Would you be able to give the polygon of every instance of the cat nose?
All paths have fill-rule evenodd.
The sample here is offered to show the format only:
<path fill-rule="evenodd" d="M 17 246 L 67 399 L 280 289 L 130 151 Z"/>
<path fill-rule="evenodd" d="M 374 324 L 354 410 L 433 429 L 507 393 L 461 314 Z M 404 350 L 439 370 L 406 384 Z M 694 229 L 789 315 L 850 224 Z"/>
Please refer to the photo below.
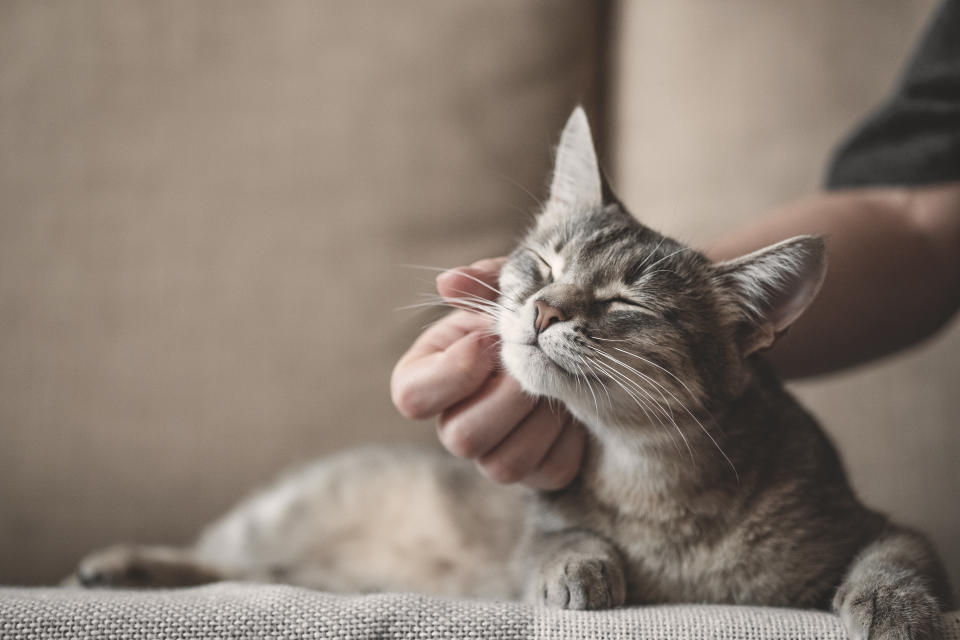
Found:
<path fill-rule="evenodd" d="M 536 313 L 534 325 L 538 334 L 542 332 L 555 322 L 562 322 L 565 318 L 562 312 L 558 309 L 541 300 L 535 301 Z"/>

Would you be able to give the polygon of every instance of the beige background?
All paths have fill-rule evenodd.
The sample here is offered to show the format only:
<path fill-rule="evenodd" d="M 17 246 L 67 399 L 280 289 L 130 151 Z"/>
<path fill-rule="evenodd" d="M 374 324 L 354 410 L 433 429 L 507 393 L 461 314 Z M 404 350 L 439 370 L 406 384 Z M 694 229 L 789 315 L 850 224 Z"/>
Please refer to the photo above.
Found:
<path fill-rule="evenodd" d="M 815 190 L 831 143 L 886 91 L 931 3 L 867 0 L 802 2 L 675 0 L 608 3 L 558 2 L 129 2 L 0 2 L 0 582 L 33 583 L 57 579 L 85 550 L 119 540 L 182 541 L 244 491 L 292 462 L 362 441 L 431 437 L 432 426 L 403 422 L 388 403 L 387 380 L 392 363 L 430 315 L 394 311 L 431 287 L 432 276 L 398 264 L 452 265 L 500 252 L 510 245 L 544 183 L 555 135 L 575 100 L 594 104 L 605 95 L 611 144 L 605 145 L 623 198 L 646 222 L 700 244 L 783 201 Z M 960 579 L 956 501 L 958 333 L 955 328 L 923 349 L 864 371 L 798 387 L 845 451 L 857 487 L 869 501 L 931 531 Z"/>
<path fill-rule="evenodd" d="M 532 207 L 525 189 L 538 192 L 550 165 L 550 147 L 573 102 L 594 95 L 596 6 L 581 2 L 242 2 L 144 1 L 40 2 L 0 2 L 0 530 L 0 582 L 50 581 L 63 576 L 85 551 L 121 540 L 184 541 L 245 491 L 299 460 L 363 441 L 432 436 L 432 425 L 404 422 L 390 405 L 387 384 L 391 366 L 430 315 L 395 311 L 432 288 L 433 273 L 401 268 L 404 263 L 451 266 L 506 250 Z"/>

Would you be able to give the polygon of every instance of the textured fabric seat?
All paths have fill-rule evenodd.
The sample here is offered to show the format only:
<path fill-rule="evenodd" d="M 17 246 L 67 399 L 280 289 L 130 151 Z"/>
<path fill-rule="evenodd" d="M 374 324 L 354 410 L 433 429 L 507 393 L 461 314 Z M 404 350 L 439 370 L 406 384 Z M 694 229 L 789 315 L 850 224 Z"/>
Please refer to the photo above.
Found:
<path fill-rule="evenodd" d="M 846 636 L 838 617 L 825 612 L 774 608 L 722 606 L 659 606 L 628 608 L 601 612 L 569 612 L 530 607 L 525 604 L 441 599 L 407 594 L 339 596 L 292 587 L 224 583 L 195 588 L 163 591 L 85 591 L 62 589 L 0 589 L 0 639 L 15 638 L 90 640 L 104 638 L 289 639 L 386 640 L 403 638 L 516 640 L 546 638 L 565 640 L 622 639 L 704 640 L 708 639 L 755 640 L 787 640 L 791 639 L 844 640 Z M 943 640 L 960 640 L 960 611 L 944 616 L 948 631 Z"/>

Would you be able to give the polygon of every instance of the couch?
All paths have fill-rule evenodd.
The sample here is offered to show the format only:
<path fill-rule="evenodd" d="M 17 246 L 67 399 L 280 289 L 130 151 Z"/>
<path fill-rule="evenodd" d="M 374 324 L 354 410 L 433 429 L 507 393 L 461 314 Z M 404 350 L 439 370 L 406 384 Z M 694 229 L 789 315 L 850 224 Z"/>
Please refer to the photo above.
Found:
<path fill-rule="evenodd" d="M 790 199 L 815 191 L 832 144 L 888 90 L 934 1 L 860 0 L 793 3 L 612 0 L 324 3 L 302 1 L 38 2 L 14 0 L 0 4 L 0 584 L 0 637 L 67 634 L 77 637 L 294 635 L 347 619 L 423 631 L 447 614 L 469 637 L 560 629 L 594 635 L 634 632 L 667 637 L 834 637 L 839 626 L 829 614 L 708 607 L 666 607 L 599 614 L 556 614 L 510 605 L 453 602 L 398 595 L 345 598 L 285 588 L 225 585 L 165 593 L 73 592 L 51 588 L 86 551 L 119 541 L 182 543 L 245 492 L 305 458 L 368 441 L 432 440 L 432 424 L 404 422 L 391 407 L 386 387 L 391 366 L 432 314 L 396 310 L 431 288 L 432 274 L 405 265 L 452 266 L 506 251 L 542 195 L 556 135 L 572 105 L 581 101 L 598 125 L 598 142 L 622 200 L 649 225 L 700 245 Z M 867 502 L 929 532 L 960 584 L 960 526 L 957 429 L 960 332 L 955 325 L 911 353 L 828 379 L 799 382 L 793 388 L 822 420 L 848 461 L 854 486 Z"/>

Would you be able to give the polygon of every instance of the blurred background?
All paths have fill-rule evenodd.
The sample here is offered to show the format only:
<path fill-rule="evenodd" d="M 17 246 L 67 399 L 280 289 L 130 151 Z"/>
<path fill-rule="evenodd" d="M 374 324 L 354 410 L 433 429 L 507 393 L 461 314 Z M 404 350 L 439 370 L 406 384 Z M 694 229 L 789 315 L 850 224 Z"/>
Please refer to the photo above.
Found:
<path fill-rule="evenodd" d="M 805 2 L 674 0 L 499 0 L 379 2 L 120 0 L 59 1 L 7 0 L 0 4 L 0 583 L 36 584 L 57 581 L 86 551 L 119 541 L 183 543 L 245 492 L 300 460 L 362 442 L 433 439 L 433 424 L 403 421 L 389 404 L 388 379 L 393 364 L 430 317 L 397 309 L 432 289 L 433 275 L 399 265 L 453 266 L 507 251 L 545 190 L 553 144 L 573 104 L 583 102 L 597 124 L 599 144 L 622 200 L 647 224 L 699 246 L 781 204 L 818 190 L 831 147 L 889 90 L 933 4 L 932 0 L 809 0 Z M 960 586 L 960 480 L 955 469 L 960 451 L 960 332 L 956 324 L 912 352 L 834 377 L 793 385 L 842 449 L 857 490 L 868 503 L 931 533 Z"/>

